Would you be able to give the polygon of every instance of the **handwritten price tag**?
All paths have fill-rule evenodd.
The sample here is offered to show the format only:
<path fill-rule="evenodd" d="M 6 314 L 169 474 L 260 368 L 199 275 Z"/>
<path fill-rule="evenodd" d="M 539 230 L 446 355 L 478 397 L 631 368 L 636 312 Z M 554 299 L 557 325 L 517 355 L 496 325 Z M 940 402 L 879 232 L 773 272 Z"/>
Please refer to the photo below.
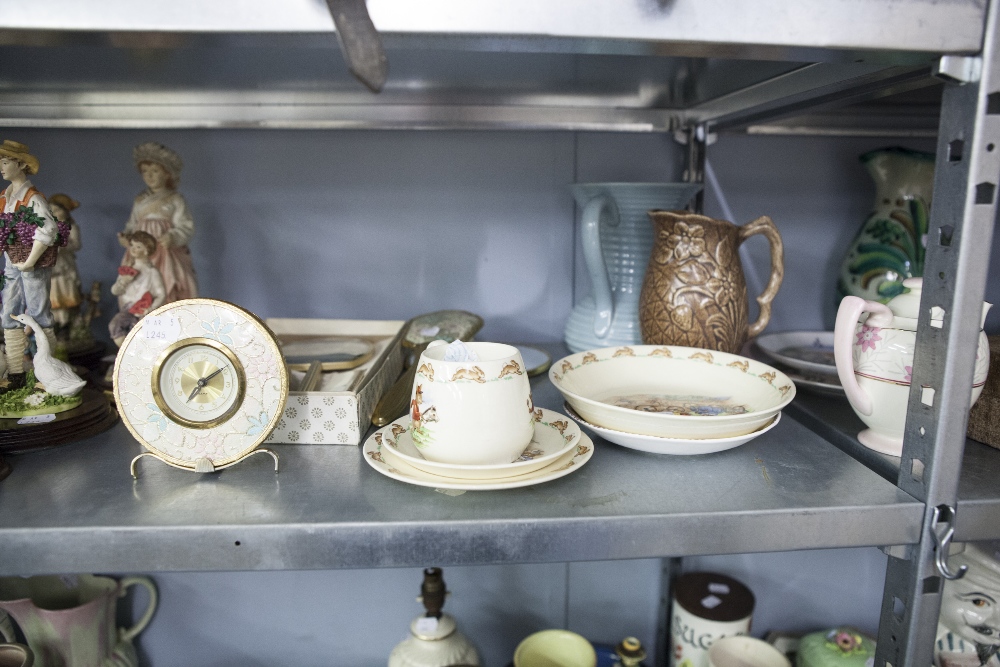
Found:
<path fill-rule="evenodd" d="M 56 419 L 56 414 L 44 414 L 42 415 L 37 415 L 24 417 L 18 420 L 17 424 L 39 424 L 51 422 Z"/>
<path fill-rule="evenodd" d="M 167 344 L 175 341 L 181 336 L 181 329 L 179 320 L 175 317 L 171 316 L 161 316 L 151 317 L 147 316 L 141 320 L 144 338 L 149 341 Z"/>
<path fill-rule="evenodd" d="M 420 634 L 429 634 L 434 633 L 437 629 L 439 622 L 437 618 L 429 617 L 422 617 L 416 620 L 415 627 L 416 632 Z"/>

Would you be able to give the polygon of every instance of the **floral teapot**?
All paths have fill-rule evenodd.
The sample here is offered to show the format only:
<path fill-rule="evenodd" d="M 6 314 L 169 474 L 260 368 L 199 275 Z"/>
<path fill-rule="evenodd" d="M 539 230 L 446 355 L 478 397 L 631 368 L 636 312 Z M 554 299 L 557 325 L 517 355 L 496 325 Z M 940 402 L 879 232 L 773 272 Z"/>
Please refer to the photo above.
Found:
<path fill-rule="evenodd" d="M 858 438 L 863 445 L 878 452 L 894 456 L 901 456 L 904 429 L 911 378 L 922 283 L 922 278 L 911 278 L 902 282 L 907 291 L 893 298 L 886 305 L 852 296 L 845 297 L 840 304 L 835 325 L 834 350 L 838 375 L 851 405 L 857 415 L 869 428 L 859 433 Z M 982 328 L 991 304 L 983 302 L 974 373 L 971 404 L 977 400 L 985 384 L 989 365 L 989 349 L 987 337 Z M 871 314 L 864 322 L 858 320 L 866 312 Z"/>

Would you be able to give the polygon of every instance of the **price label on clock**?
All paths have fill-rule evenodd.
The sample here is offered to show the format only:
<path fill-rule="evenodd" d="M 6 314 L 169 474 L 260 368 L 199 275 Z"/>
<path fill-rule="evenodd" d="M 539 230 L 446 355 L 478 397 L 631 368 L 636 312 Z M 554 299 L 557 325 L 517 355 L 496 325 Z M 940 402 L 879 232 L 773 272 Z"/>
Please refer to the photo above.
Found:
<path fill-rule="evenodd" d="M 179 321 L 175 316 L 148 316 L 142 319 L 143 334 L 146 340 L 157 343 L 169 344 L 175 341 L 181 336 L 181 327 Z"/>

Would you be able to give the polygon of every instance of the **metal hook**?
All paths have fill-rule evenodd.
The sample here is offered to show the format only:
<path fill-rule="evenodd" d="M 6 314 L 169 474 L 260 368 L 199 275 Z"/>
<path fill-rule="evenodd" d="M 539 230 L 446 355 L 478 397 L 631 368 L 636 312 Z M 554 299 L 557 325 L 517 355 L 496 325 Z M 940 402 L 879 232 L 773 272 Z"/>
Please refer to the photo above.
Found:
<path fill-rule="evenodd" d="M 957 580 L 963 578 L 968 568 L 966 565 L 962 565 L 957 572 L 951 571 L 946 561 L 948 551 L 954 532 L 953 522 L 955 514 L 954 509 L 947 505 L 942 504 L 934 508 L 932 518 L 932 535 L 936 545 L 935 564 L 940 575 L 947 580 Z M 937 527 L 940 522 L 946 525 L 945 530 L 939 535 Z"/>

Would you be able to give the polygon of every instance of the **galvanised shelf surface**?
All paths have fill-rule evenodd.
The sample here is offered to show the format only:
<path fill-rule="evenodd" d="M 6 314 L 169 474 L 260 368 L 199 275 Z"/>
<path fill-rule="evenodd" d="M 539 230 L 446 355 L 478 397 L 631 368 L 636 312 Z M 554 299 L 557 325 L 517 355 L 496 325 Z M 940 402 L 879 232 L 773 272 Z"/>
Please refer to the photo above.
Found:
<path fill-rule="evenodd" d="M 253 570 L 353 568 L 617 559 L 914 543 L 918 539 L 923 506 L 908 495 L 786 414 L 775 429 L 742 447 L 711 455 L 691 457 L 658 456 L 626 449 L 595 438 L 596 453 L 586 467 L 560 480 L 521 489 L 452 495 L 387 479 L 363 462 L 359 446 L 278 445 L 282 471 L 275 476 L 270 457 L 255 457 L 219 473 L 205 476 L 170 468 L 152 459 L 141 460 L 136 482 L 129 476 L 129 462 L 141 449 L 120 424 L 106 434 L 63 447 L 11 457 L 15 472 L 0 484 L 0 574 L 111 571 Z M 536 404 L 560 410 L 562 398 L 545 376 L 533 379 Z"/>
<path fill-rule="evenodd" d="M 1000 451 L 973 440 L 966 438 L 959 486 L 954 540 L 961 541 L 994 540 L 1000 539 Z M 786 412 L 853 457 L 864 463 L 887 480 L 896 483 L 900 472 L 900 459 L 875 452 L 861 445 L 855 435 L 867 426 L 855 415 L 846 399 L 826 397 L 800 392 Z"/>
<path fill-rule="evenodd" d="M 940 56 L 977 53 L 982 47 L 985 4 L 978 0 L 841 0 L 834 5 L 816 0 L 764 0 L 746 4 L 722 0 L 577 0 L 492 2 L 371 0 L 366 4 L 385 45 L 389 75 L 380 95 L 369 94 L 346 70 L 326 4 L 312 0 L 288 0 L 279 12 L 262 0 L 178 1 L 167 4 L 147 1 L 36 0 L 29 4 L 0 0 L 0 61 L 18 64 L 0 75 L 0 127 L 117 128 L 407 129 L 668 132 L 696 123 L 711 123 L 721 129 L 767 133 L 815 133 L 926 136 L 936 128 L 936 116 L 915 105 L 882 104 L 856 109 L 844 118 L 814 115 L 789 125 L 774 122 L 818 108 L 870 101 L 931 86 L 930 72 Z"/>

